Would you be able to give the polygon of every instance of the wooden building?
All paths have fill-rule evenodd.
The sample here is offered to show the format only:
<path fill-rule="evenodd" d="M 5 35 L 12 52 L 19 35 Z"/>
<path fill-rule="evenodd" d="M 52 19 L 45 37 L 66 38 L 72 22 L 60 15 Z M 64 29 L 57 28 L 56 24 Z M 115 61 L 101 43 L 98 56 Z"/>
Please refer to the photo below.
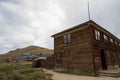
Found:
<path fill-rule="evenodd" d="M 60 71 L 71 71 L 76 73 L 83 72 L 92 72 L 96 74 L 98 71 L 103 70 L 108 70 L 114 68 L 118 68 L 120 65 L 120 40 L 111 33 L 93 21 L 91 20 L 86 22 L 71 28 L 58 33 L 54 35 L 51 36 L 54 37 L 54 48 L 55 62 L 54 69 Z"/>
<path fill-rule="evenodd" d="M 33 60 L 32 66 L 35 68 L 43 68 L 45 63 L 45 60 L 48 59 L 44 56 L 42 56 L 38 58 Z"/>
<path fill-rule="evenodd" d="M 49 69 L 53 69 L 54 67 L 54 55 L 50 55 L 46 57 L 48 58 L 45 60 L 44 67 L 45 68 Z"/>
<path fill-rule="evenodd" d="M 53 69 L 54 67 L 54 55 L 53 54 L 51 55 L 42 56 L 42 55 L 38 58 L 33 60 L 33 62 L 32 66 L 35 68 L 42 68 Z"/>

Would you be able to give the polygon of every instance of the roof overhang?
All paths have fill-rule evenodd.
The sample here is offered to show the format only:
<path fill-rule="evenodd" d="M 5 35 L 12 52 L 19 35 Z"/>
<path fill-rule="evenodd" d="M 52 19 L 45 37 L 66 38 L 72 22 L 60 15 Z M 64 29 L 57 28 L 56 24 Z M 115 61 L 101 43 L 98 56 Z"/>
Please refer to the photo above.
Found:
<path fill-rule="evenodd" d="M 83 29 L 81 28 L 84 27 L 87 25 L 92 25 L 92 27 L 96 28 L 101 31 L 102 31 L 108 35 L 110 36 L 114 36 L 112 37 L 117 40 L 119 43 L 120 41 L 120 39 L 119 39 L 111 33 L 102 27 L 92 20 L 90 20 L 88 21 L 73 27 L 60 32 L 53 35 L 50 37 L 57 37 L 65 34 L 70 33 L 73 31 L 75 31 L 79 29 Z"/>
<path fill-rule="evenodd" d="M 89 21 L 88 21 L 84 23 L 77 25 L 73 27 L 60 32 L 53 35 L 50 37 L 55 37 L 62 34 L 65 34 L 78 29 L 83 28 L 83 26 L 89 25 L 87 24 L 93 21 L 91 20 Z"/>

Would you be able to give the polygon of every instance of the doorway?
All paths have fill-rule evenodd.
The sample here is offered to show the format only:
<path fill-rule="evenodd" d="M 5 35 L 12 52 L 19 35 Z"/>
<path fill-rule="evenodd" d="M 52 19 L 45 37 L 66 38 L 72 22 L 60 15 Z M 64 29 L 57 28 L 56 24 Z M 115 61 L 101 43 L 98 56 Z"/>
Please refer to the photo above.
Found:
<path fill-rule="evenodd" d="M 102 49 L 100 50 L 101 58 L 101 62 L 102 68 L 103 70 L 107 70 L 107 65 L 106 60 L 105 53 L 104 49 Z"/>

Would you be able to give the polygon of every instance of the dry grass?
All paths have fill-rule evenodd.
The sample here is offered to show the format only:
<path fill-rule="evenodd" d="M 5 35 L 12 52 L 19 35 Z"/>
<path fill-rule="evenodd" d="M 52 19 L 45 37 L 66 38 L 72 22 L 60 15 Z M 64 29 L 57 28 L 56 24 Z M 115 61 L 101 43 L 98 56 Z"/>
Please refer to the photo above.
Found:
<path fill-rule="evenodd" d="M 46 72 L 41 69 L 32 68 L 31 65 L 32 67 L 31 62 L 23 62 L 11 64 L 11 63 L 0 62 L 0 80 L 51 80 L 51 76 L 53 75 L 45 73 Z"/>

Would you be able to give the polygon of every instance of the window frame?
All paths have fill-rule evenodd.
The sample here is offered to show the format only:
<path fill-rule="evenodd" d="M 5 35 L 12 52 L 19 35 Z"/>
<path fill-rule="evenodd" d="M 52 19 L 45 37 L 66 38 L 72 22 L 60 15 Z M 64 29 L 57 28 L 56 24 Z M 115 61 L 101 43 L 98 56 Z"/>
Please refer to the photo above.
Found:
<path fill-rule="evenodd" d="M 108 41 L 106 40 L 108 40 L 108 36 L 104 34 L 103 36 L 104 40 Z"/>
<path fill-rule="evenodd" d="M 56 64 L 57 65 L 62 65 L 62 53 L 57 53 L 56 56 L 56 62 L 55 60 Z"/>
<path fill-rule="evenodd" d="M 119 43 L 116 41 L 114 41 L 115 45 L 117 45 Z"/>
<path fill-rule="evenodd" d="M 68 43 L 72 42 L 71 41 L 71 34 L 67 34 L 68 39 Z"/>
<path fill-rule="evenodd" d="M 71 42 L 71 34 L 69 33 L 70 34 L 65 34 L 64 37 L 64 43 L 66 44 Z"/>
<path fill-rule="evenodd" d="M 110 42 L 113 43 L 113 39 L 111 38 L 110 37 Z"/>
<path fill-rule="evenodd" d="M 96 28 L 95 30 L 95 39 L 100 41 L 101 40 L 101 36 L 100 31 L 99 32 Z"/>
<path fill-rule="evenodd" d="M 67 43 L 67 35 L 64 35 L 64 43 Z"/>

